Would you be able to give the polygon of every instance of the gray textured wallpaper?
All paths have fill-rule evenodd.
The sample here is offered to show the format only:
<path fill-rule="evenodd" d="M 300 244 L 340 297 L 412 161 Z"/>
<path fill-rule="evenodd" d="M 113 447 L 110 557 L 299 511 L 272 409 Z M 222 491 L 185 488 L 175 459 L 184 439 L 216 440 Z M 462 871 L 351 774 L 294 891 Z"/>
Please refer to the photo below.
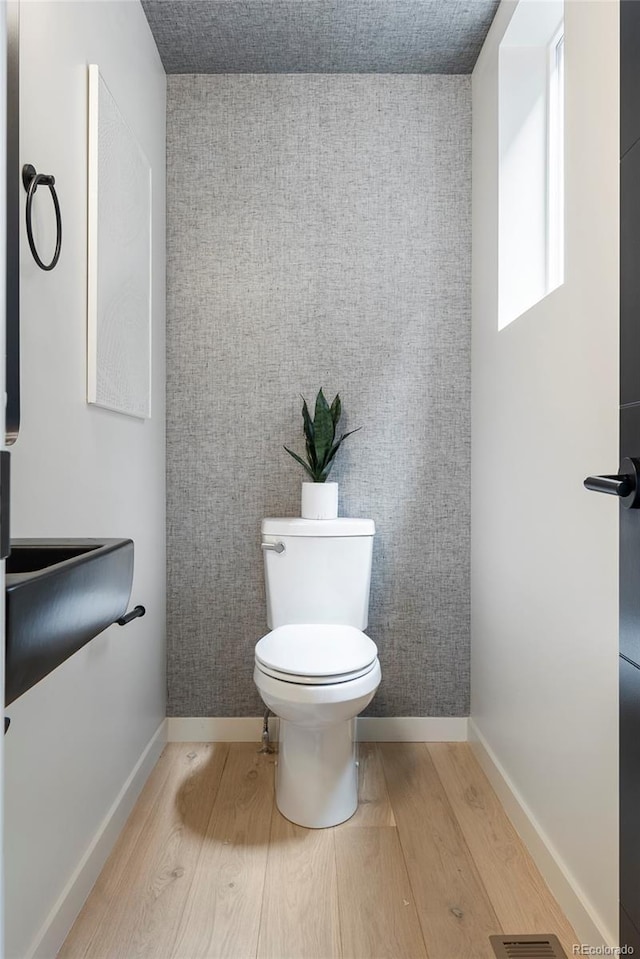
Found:
<path fill-rule="evenodd" d="M 153 0 L 141 0 L 167 73 L 353 73 L 454 74 L 471 73 L 497 8 L 498 0 L 325 0 Z"/>
<path fill-rule="evenodd" d="M 377 524 L 369 633 L 379 646 L 384 680 L 368 713 L 375 715 L 453 716 L 468 713 L 469 673 L 470 244 L 470 79 L 456 76 L 221 75 L 168 77 L 168 568 L 169 716 L 257 715 L 262 707 L 252 681 L 254 643 L 266 630 L 260 524 L 262 516 L 298 515 L 302 470 L 282 449 L 283 442 L 302 452 L 300 393 L 312 399 L 321 384 L 329 397 L 340 390 L 347 428 L 362 427 L 341 449 L 332 478 L 339 481 L 341 514 L 374 518 Z"/>

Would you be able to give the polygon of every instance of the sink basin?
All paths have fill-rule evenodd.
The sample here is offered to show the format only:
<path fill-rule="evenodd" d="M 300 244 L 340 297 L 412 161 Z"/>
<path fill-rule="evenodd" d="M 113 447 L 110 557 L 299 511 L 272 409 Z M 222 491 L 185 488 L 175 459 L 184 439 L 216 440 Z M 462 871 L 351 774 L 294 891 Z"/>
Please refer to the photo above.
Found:
<path fill-rule="evenodd" d="M 6 673 L 5 706 L 11 703 L 125 613 L 131 592 L 134 560 L 134 543 L 129 539 L 22 539 L 11 541 L 11 552 L 6 564 Z"/>

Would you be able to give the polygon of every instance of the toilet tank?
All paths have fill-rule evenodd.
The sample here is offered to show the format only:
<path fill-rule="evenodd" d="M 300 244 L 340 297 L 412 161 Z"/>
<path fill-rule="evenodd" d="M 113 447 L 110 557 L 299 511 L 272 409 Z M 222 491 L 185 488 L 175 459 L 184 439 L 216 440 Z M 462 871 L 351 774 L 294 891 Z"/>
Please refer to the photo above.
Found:
<path fill-rule="evenodd" d="M 331 520 L 310 520 L 299 518 L 267 518 L 262 521 L 262 535 L 267 603 L 267 623 L 270 628 L 297 623 L 326 623 L 350 625 L 363 630 L 368 625 L 368 617 L 373 541 L 375 526 L 373 520 L 342 518 Z M 283 545 L 281 552 L 267 547 Z"/>

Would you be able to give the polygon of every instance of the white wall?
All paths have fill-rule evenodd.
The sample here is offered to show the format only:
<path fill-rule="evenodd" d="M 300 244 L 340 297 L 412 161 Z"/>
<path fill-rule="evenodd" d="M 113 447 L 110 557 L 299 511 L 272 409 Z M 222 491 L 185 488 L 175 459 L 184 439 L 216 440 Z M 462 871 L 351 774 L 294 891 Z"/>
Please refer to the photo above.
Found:
<path fill-rule="evenodd" d="M 21 434 L 13 454 L 13 536 L 132 537 L 136 552 L 132 602 L 145 604 L 148 615 L 125 628 L 111 627 L 6 710 L 13 720 L 6 742 L 6 870 L 7 958 L 28 956 L 108 812 L 165 715 L 164 394 L 165 158 L 165 75 L 139 2 L 25 2 L 21 10 L 21 163 L 33 162 L 38 170 L 55 173 L 65 233 L 59 266 L 49 275 L 36 268 L 22 236 L 23 417 Z M 86 406 L 86 354 L 87 63 L 96 62 L 153 167 L 153 420 L 145 422 Z M 82 875 L 57 923 L 48 931 L 37 955 L 53 955 L 91 875 L 98 869 L 111 841 L 108 836 Z M 40 225 L 48 221 L 50 212 L 42 199 Z"/>
<path fill-rule="evenodd" d="M 566 283 L 506 328 L 498 332 L 497 289 L 497 47 L 514 7 L 502 4 L 473 74 L 473 379 L 472 406 L 472 716 L 478 732 L 527 806 L 606 940 L 615 941 L 617 926 L 617 504 L 582 490 L 582 480 L 588 473 L 616 471 L 618 457 L 618 3 L 569 1 L 566 5 Z M 570 916 L 583 934 L 591 928 L 578 907 Z"/>

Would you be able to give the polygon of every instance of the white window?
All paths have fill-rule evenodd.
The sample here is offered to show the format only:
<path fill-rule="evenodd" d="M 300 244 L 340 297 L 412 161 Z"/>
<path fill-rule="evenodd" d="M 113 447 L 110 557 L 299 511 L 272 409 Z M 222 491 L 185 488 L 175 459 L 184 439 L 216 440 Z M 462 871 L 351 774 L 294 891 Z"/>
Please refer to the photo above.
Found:
<path fill-rule="evenodd" d="M 499 63 L 499 328 L 505 327 L 563 283 L 564 275 L 564 11 L 562 0 L 520 0 L 500 46 Z"/>

